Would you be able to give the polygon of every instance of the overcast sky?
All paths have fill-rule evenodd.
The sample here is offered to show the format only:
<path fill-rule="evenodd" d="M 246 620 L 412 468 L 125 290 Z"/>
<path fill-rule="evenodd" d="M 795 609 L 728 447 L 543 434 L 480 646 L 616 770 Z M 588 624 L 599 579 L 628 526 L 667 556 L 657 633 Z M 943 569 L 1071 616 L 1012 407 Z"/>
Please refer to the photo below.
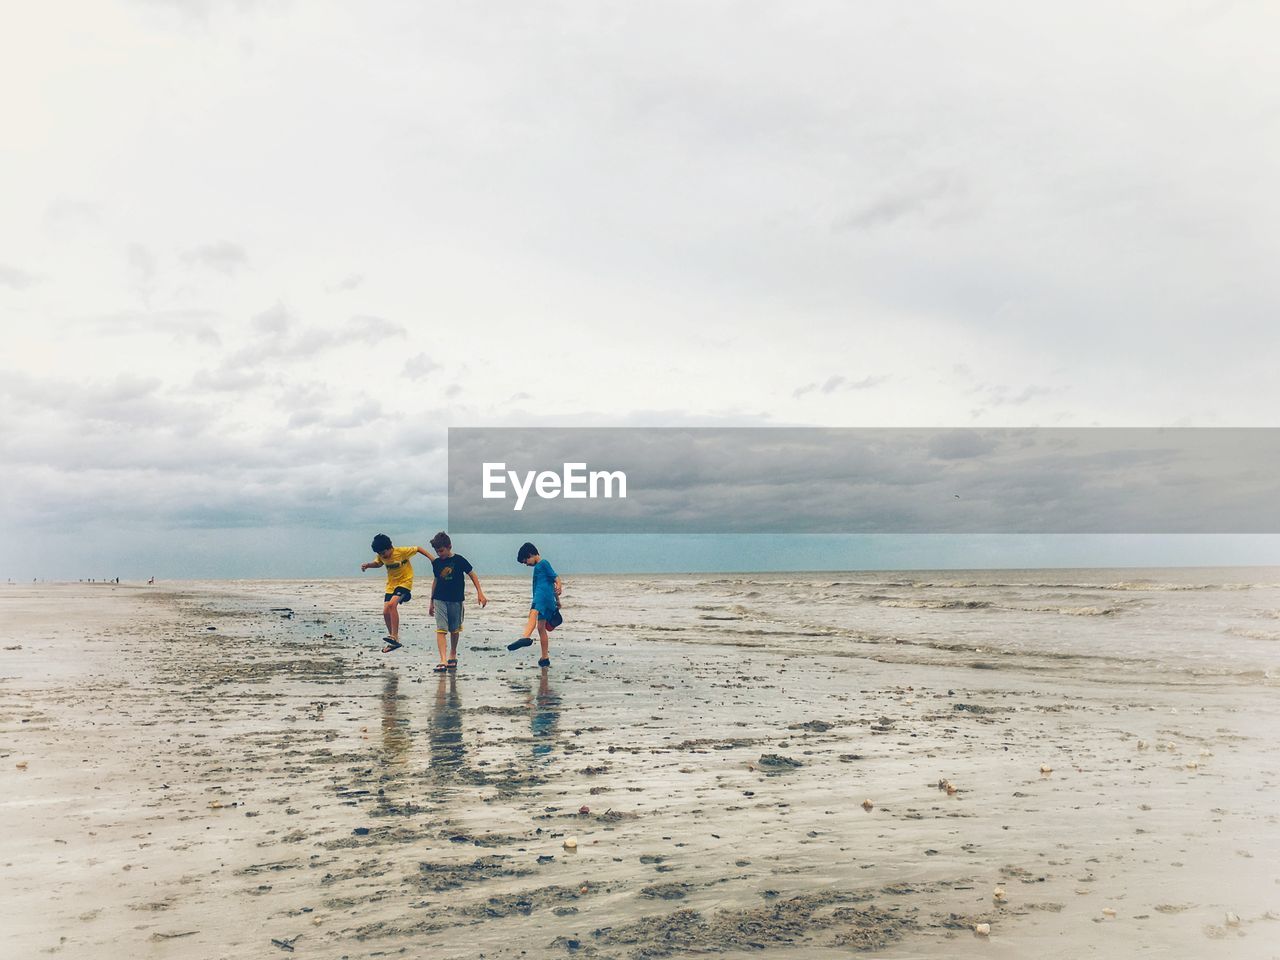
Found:
<path fill-rule="evenodd" d="M 1279 405 L 1276 250 L 1280 248 L 1280 9 L 1267 2 L 1060 3 L 378 3 L 53 0 L 10 14 L 0 38 L 0 576 L 335 575 L 359 566 L 374 531 L 422 542 L 444 522 L 446 426 L 479 425 L 1274 426 Z"/>

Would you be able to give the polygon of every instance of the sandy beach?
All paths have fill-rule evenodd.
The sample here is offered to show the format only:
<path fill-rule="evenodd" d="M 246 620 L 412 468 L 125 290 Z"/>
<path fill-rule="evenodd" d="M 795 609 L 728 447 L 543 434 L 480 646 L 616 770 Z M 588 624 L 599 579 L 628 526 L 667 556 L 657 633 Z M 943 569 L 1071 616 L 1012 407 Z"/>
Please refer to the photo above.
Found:
<path fill-rule="evenodd" d="M 1186 681 L 1078 657 L 1060 674 L 1020 668 L 1019 654 L 938 641 L 936 663 L 901 658 L 904 637 L 847 649 L 789 645 L 765 633 L 715 634 L 716 624 L 742 617 L 710 604 L 688 628 L 663 628 L 661 584 L 642 597 L 616 577 L 574 579 L 565 628 L 554 635 L 550 671 L 504 648 L 527 605 L 527 579 L 487 578 L 488 610 L 470 609 L 458 674 L 439 677 L 424 603 L 406 608 L 405 651 L 380 654 L 375 585 L 229 582 L 179 585 L 9 584 L 0 593 L 0 918 L 6 957 L 187 958 L 430 956 L 434 958 L 759 956 L 1271 958 L 1280 955 L 1280 700 L 1274 675 Z M 1092 618 L 1112 629 L 1124 611 Z M 574 620 L 572 602 L 597 612 Z"/>

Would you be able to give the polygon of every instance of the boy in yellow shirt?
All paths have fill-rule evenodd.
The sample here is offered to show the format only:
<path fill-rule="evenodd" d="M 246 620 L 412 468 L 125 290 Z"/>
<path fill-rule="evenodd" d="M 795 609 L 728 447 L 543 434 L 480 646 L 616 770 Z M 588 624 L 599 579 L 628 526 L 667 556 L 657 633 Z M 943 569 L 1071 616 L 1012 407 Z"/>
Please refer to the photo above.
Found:
<path fill-rule="evenodd" d="M 398 639 L 399 627 L 399 606 L 412 600 L 413 570 L 409 559 L 419 553 L 432 561 L 436 557 L 420 546 L 395 548 L 386 534 L 377 534 L 373 540 L 371 546 L 377 557 L 375 561 L 361 564 L 361 571 L 386 566 L 387 578 L 384 596 L 383 615 L 389 636 L 385 637 L 384 654 L 402 648 Z"/>

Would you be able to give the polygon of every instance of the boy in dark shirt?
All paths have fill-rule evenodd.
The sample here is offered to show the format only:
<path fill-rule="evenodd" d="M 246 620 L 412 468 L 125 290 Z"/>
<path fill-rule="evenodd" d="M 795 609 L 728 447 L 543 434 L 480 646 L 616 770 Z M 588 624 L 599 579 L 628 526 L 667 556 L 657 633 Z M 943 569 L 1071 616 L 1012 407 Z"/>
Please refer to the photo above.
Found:
<path fill-rule="evenodd" d="M 439 556 L 432 561 L 434 576 L 428 612 L 436 618 L 440 662 L 434 669 L 434 673 L 457 669 L 457 648 L 464 617 L 465 577 L 469 576 L 475 587 L 477 600 L 483 608 L 488 602 L 472 566 L 464 557 L 453 553 L 450 539 L 446 532 L 440 531 L 429 541 Z M 450 649 L 446 658 L 446 634 L 450 635 Z"/>

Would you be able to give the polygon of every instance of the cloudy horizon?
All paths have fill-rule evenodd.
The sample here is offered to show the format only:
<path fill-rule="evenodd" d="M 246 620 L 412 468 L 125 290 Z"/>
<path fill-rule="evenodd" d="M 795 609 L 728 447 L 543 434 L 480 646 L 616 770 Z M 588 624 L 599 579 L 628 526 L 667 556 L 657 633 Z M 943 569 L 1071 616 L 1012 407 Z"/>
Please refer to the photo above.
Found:
<path fill-rule="evenodd" d="M 1270 51 L 1280 11 L 1236 1 L 1135 5 L 753 4 L 349 4 L 254 0 L 119 0 L 97 4 L 56 2 L 22 10 L 0 41 L 5 108 L 0 185 L 0 459 L 4 577 L 164 575 L 156 563 L 221 576 L 344 573 L 378 529 L 426 539 L 444 523 L 448 426 L 1273 426 L 1280 390 L 1271 369 L 1278 293 L 1270 263 L 1280 237 L 1280 69 Z M 1272 540 L 1206 546 L 1209 561 L 1280 562 Z M 948 549 L 902 550 L 894 560 L 947 558 Z"/>

